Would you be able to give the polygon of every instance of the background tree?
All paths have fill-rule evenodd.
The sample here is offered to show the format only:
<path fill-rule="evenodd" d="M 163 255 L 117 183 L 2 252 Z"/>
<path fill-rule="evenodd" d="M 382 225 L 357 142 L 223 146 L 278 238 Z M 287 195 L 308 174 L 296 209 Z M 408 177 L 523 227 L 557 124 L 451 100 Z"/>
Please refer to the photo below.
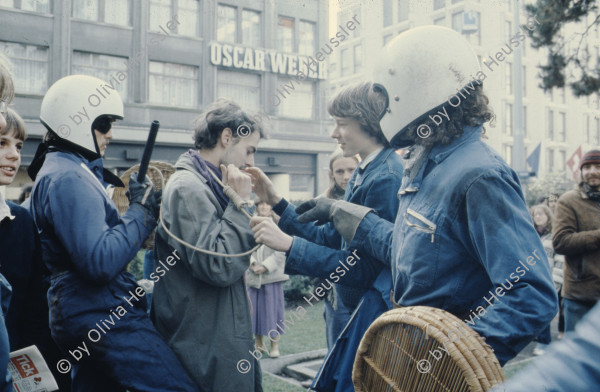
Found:
<path fill-rule="evenodd" d="M 546 92 L 555 87 L 561 88 L 568 84 L 575 96 L 586 96 L 600 92 L 600 69 L 598 65 L 598 59 L 590 53 L 586 39 L 591 30 L 598 27 L 600 16 L 594 15 L 598 8 L 595 0 L 536 0 L 535 4 L 525 6 L 529 16 L 536 16 L 540 24 L 537 28 L 529 33 L 532 47 L 537 49 L 544 48 L 548 49 L 547 64 L 539 66 L 541 82 L 540 86 Z M 572 26 L 577 27 L 577 32 L 569 32 Z"/>
<path fill-rule="evenodd" d="M 574 181 L 570 180 L 564 171 L 560 173 L 548 173 L 543 176 L 537 178 L 532 182 L 527 184 L 526 200 L 529 207 L 535 204 L 539 197 L 546 197 L 553 193 L 561 195 L 567 191 L 573 189 L 576 185 Z"/>

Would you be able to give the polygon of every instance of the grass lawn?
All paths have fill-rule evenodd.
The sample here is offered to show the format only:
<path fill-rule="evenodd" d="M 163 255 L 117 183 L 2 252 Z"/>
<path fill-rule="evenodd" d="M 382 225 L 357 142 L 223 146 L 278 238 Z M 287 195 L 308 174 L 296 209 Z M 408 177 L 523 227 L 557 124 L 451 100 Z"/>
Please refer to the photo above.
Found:
<path fill-rule="evenodd" d="M 322 301 L 311 306 L 306 303 L 300 306 L 307 311 L 302 317 L 302 310 L 297 310 L 297 307 L 286 309 L 286 319 L 291 320 L 295 324 L 286 321 L 287 329 L 286 333 L 281 337 L 280 346 L 281 356 L 326 348 L 325 327 L 325 323 L 323 317 L 323 303 Z M 263 372 L 263 389 L 268 392 L 305 392 L 306 389 L 291 384 Z"/>
<path fill-rule="evenodd" d="M 306 392 L 306 389 L 281 380 L 268 374 L 263 373 L 263 380 L 262 384 L 264 392 Z"/>
<path fill-rule="evenodd" d="M 287 329 L 285 334 L 281 337 L 280 346 L 281 355 L 285 355 L 327 348 L 325 333 L 325 322 L 323 318 L 323 300 L 311 306 L 307 303 L 301 304 L 302 308 L 307 312 L 302 316 L 303 310 L 296 307 L 286 309 L 286 320 L 291 320 L 294 324 L 286 321 Z"/>

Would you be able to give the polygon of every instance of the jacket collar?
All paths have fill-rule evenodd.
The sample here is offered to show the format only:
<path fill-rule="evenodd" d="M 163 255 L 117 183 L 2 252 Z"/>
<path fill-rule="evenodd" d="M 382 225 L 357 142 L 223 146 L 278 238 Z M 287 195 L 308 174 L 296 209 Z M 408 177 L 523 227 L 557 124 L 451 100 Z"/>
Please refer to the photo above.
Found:
<path fill-rule="evenodd" d="M 5 200 L 1 194 L 0 195 L 0 222 L 4 221 L 4 219 L 7 219 L 12 220 L 16 217 L 11 214 L 11 212 L 10 208 Z"/>
<path fill-rule="evenodd" d="M 403 178 L 401 187 L 398 191 L 399 196 L 412 192 L 417 192 L 423 179 L 424 174 L 430 160 L 437 165 L 444 161 L 449 156 L 465 144 L 480 140 L 482 132 L 482 125 L 477 126 L 469 126 L 465 127 L 461 136 L 448 145 L 435 145 L 430 151 L 427 159 L 421 167 L 415 178 L 409 183 L 406 176 Z"/>
<path fill-rule="evenodd" d="M 447 145 L 435 145 L 429 155 L 429 158 L 437 164 L 441 163 L 444 160 L 455 151 L 462 146 L 473 141 L 481 140 L 482 130 L 482 125 L 477 126 L 468 126 L 464 128 L 463 133 L 459 138 L 455 140 L 451 143 Z"/>
<path fill-rule="evenodd" d="M 353 191 L 356 187 L 361 185 L 364 182 L 365 178 L 390 156 L 390 154 L 395 153 L 395 150 L 391 148 L 383 148 L 371 162 L 367 166 L 360 174 L 360 177 L 358 177 L 359 171 L 361 170 L 360 166 L 355 170 L 349 182 L 346 192 Z"/>
<path fill-rule="evenodd" d="M 185 153 L 180 156 L 175 165 L 176 170 L 180 170 L 182 169 L 187 170 L 191 172 L 195 175 L 204 183 L 208 182 L 207 181 L 198 171 L 195 167 L 191 157 L 189 154 Z"/>

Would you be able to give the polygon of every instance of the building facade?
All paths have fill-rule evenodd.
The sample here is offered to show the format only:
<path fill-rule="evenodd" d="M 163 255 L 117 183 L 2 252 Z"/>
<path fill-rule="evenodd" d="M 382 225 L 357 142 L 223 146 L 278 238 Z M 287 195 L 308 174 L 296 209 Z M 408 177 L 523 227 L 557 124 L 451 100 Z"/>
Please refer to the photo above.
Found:
<path fill-rule="evenodd" d="M 346 20 L 349 15 L 359 14 L 362 21 L 360 30 L 350 39 L 342 44 L 338 53 L 332 58 L 329 70 L 330 86 L 327 94 L 333 94 L 338 89 L 363 79 L 374 79 L 370 71 L 378 59 L 377 53 L 393 38 L 404 31 L 417 26 L 434 24 L 451 28 L 462 33 L 473 46 L 480 60 L 481 66 L 486 75 L 484 87 L 496 116 L 495 127 L 487 126 L 487 142 L 500 153 L 508 163 L 512 164 L 512 152 L 514 141 L 513 117 L 514 103 L 513 69 L 514 49 L 508 44 L 515 35 L 515 27 L 513 11 L 514 0 L 378 0 L 366 1 L 346 0 L 340 2 L 339 10 L 331 9 L 332 14 L 337 12 L 337 22 Z M 583 152 L 600 146 L 600 102 L 596 94 L 589 97 L 575 98 L 568 89 L 556 89 L 550 93 L 545 93 L 539 88 L 538 65 L 546 62 L 546 52 L 537 50 L 529 46 L 530 38 L 526 37 L 521 43 L 522 52 L 522 93 L 525 157 L 529 156 L 541 142 L 538 176 L 565 171 L 567 177 L 572 176 L 566 162 L 580 146 Z M 598 58 L 600 42 L 599 28 L 597 23 L 589 31 L 583 43 L 594 59 Z M 595 19 L 596 15 L 590 15 L 582 23 L 565 31 L 566 37 L 575 32 L 581 33 Z M 518 25 L 526 25 L 528 21 L 523 7 Z M 501 61 L 496 60 L 497 52 L 501 52 Z M 536 28 L 537 24 L 533 21 L 531 27 Z"/>
<path fill-rule="evenodd" d="M 29 135 L 22 154 L 22 169 L 14 184 L 6 190 L 7 199 L 15 198 L 20 186 L 30 182 L 23 169 L 30 163 L 45 129 L 38 120 L 42 97 L 55 80 L 71 74 L 88 74 L 107 81 L 106 87 L 88 97 L 91 105 L 116 89 L 125 101 L 125 120 L 115 123 L 112 141 L 105 158 L 105 166 L 118 172 L 139 163 L 150 124 L 155 119 L 162 123 L 153 158 L 173 163 L 180 154 L 193 146 L 191 123 L 205 106 L 219 97 L 232 98 L 244 108 L 266 115 L 268 139 L 261 141 L 255 163 L 268 174 L 282 193 L 293 199 L 312 197 L 322 191 L 328 184 L 327 169 L 329 156 L 336 144 L 329 138 L 331 123 L 326 112 L 326 69 L 320 64 L 309 69 L 307 61 L 315 52 L 319 43 L 327 39 L 328 3 L 323 0 L 241 0 L 0 0 L 0 50 L 12 60 L 15 79 L 16 96 L 12 106 L 25 118 Z M 81 121 L 74 112 L 69 121 Z"/>

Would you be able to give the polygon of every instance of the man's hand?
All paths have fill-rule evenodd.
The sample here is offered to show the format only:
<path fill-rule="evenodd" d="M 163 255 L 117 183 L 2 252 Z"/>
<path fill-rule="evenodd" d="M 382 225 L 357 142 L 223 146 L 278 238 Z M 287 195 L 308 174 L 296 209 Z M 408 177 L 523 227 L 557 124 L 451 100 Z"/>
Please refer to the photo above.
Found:
<path fill-rule="evenodd" d="M 306 223 L 316 221 L 315 225 L 322 225 L 331 220 L 330 216 L 331 208 L 336 200 L 325 198 L 316 198 L 303 203 L 296 208 L 295 212 L 299 214 L 298 221 L 301 223 Z"/>
<path fill-rule="evenodd" d="M 252 178 L 252 187 L 255 194 L 263 201 L 272 206 L 276 205 L 282 198 L 276 191 L 272 182 L 271 181 L 262 170 L 256 167 L 250 167 L 244 169 Z"/>
<path fill-rule="evenodd" d="M 272 249 L 279 251 L 286 252 L 290 249 L 293 241 L 292 237 L 284 233 L 273 221 L 271 217 L 264 217 L 254 216 L 249 222 L 255 237 L 255 241 L 265 245 Z"/>
<path fill-rule="evenodd" d="M 241 171 L 234 165 L 230 164 L 226 167 L 222 163 L 220 166 L 222 174 L 223 182 L 225 185 L 229 185 L 234 191 L 242 197 L 242 199 L 247 200 L 250 198 L 252 189 L 251 177 L 247 174 Z"/>
<path fill-rule="evenodd" d="M 259 275 L 263 274 L 263 273 L 267 272 L 267 268 L 262 265 L 255 264 L 251 264 L 249 268 L 254 274 Z"/>
<path fill-rule="evenodd" d="M 155 220 L 159 215 L 160 205 L 162 198 L 162 191 L 155 191 L 150 179 L 146 176 L 144 179 L 143 183 L 139 183 L 137 179 L 138 172 L 135 172 L 130 175 L 129 182 L 129 189 L 127 193 L 131 206 L 134 202 L 140 204 L 150 211 Z"/>

